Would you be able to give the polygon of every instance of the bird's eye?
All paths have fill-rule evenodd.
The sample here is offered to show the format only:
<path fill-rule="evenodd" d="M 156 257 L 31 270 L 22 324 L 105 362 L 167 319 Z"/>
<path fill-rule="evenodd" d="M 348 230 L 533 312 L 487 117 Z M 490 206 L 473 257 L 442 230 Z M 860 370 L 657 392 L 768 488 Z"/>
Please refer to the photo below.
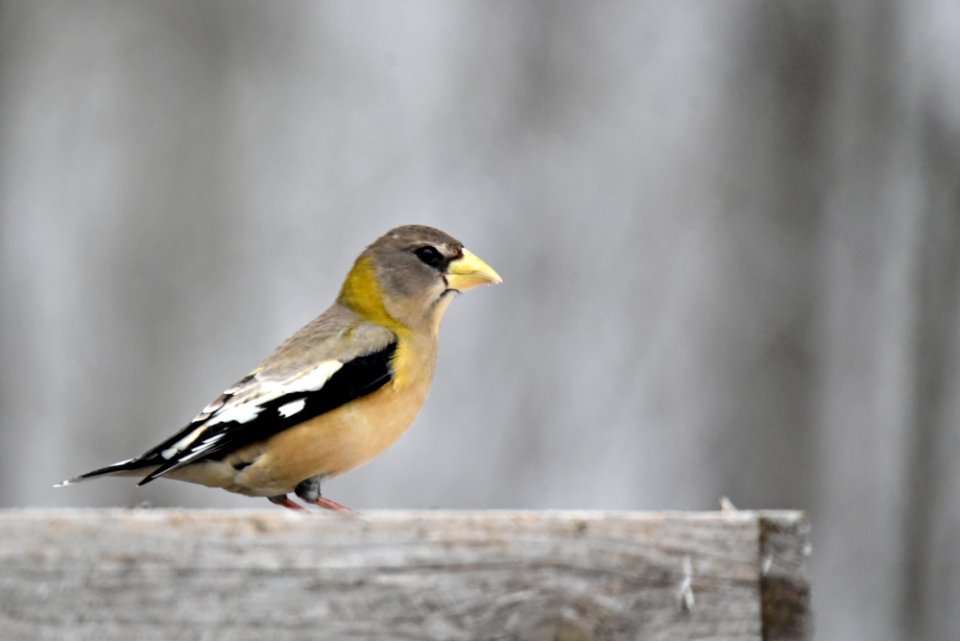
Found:
<path fill-rule="evenodd" d="M 421 262 L 431 267 L 436 268 L 440 267 L 444 261 L 443 257 L 437 249 L 431 246 L 424 246 L 414 250 L 414 252 Z"/>

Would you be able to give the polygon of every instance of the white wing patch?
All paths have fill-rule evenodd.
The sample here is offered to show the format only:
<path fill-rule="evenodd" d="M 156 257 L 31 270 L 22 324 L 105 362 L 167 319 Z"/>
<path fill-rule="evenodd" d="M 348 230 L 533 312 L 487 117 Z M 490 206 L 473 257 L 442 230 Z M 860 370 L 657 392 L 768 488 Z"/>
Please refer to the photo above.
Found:
<path fill-rule="evenodd" d="M 294 377 L 285 380 L 277 385 L 277 390 L 283 394 L 291 392 L 316 391 L 321 389 L 333 374 L 343 367 L 343 363 L 337 360 L 322 361 L 315 367 Z"/>
<path fill-rule="evenodd" d="M 264 400 L 256 397 L 248 402 L 231 406 L 229 403 L 220 411 L 204 424 L 204 428 L 221 423 L 228 422 L 246 423 L 251 421 L 257 417 L 264 408 L 254 401 Z"/>
<path fill-rule="evenodd" d="M 283 418 L 288 418 L 300 411 L 305 407 L 306 401 L 305 399 L 299 399 L 285 404 L 276 409 Z"/>
<path fill-rule="evenodd" d="M 216 402 L 210 404 L 200 414 L 213 413 L 206 421 L 184 437 L 159 453 L 168 461 L 183 451 L 192 450 L 188 458 L 192 459 L 210 448 L 225 435 L 222 432 L 202 440 L 199 444 L 193 445 L 210 427 L 223 423 L 247 423 L 256 419 L 263 410 L 266 403 L 290 393 L 319 391 L 344 364 L 337 360 L 322 361 L 315 367 L 281 381 L 257 381 L 260 386 L 259 393 L 240 401 L 232 399 L 218 407 Z M 299 399 L 280 406 L 277 410 L 283 418 L 287 418 L 301 411 L 305 407 L 306 399 Z M 240 392 L 243 388 L 232 388 L 224 394 Z"/>

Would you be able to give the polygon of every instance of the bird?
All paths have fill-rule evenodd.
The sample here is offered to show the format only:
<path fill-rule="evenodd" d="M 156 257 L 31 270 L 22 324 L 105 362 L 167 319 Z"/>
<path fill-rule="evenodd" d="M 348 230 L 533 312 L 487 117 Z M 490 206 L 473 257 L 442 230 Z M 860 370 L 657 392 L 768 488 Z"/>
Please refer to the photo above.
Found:
<path fill-rule="evenodd" d="M 185 481 L 260 498 L 292 510 L 307 509 L 288 496 L 292 493 L 306 504 L 349 514 L 351 509 L 321 494 L 321 482 L 360 467 L 384 451 L 406 432 L 426 399 L 434 373 L 441 321 L 455 295 L 474 287 L 503 282 L 497 272 L 455 238 L 435 228 L 421 225 L 406 225 L 392 229 L 369 245 L 355 260 L 332 306 L 284 341 L 274 352 L 207 406 L 182 429 L 136 458 L 123 460 L 60 482 L 56 488 L 104 476 L 141 477 L 140 486 L 161 478 Z"/>

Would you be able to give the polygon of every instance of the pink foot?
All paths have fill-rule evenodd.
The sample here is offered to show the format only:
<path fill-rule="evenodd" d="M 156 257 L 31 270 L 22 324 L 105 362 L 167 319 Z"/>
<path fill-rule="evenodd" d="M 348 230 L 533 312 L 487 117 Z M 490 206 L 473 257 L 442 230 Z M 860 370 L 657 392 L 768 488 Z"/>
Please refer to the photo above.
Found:
<path fill-rule="evenodd" d="M 290 499 L 285 495 L 279 495 L 277 496 L 268 497 L 268 500 L 273 503 L 294 511 L 307 511 L 304 507 Z"/>

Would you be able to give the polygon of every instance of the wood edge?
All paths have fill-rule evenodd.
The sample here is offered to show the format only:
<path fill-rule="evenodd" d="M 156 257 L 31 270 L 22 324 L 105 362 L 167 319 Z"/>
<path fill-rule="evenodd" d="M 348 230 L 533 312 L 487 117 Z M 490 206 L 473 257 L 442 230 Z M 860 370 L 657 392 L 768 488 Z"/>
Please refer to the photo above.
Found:
<path fill-rule="evenodd" d="M 807 641 L 811 636 L 811 589 L 808 575 L 807 562 L 811 552 L 809 539 L 811 527 L 806 515 L 801 512 L 758 512 L 759 543 L 759 566 L 762 628 L 762 640 L 767 641 Z"/>

